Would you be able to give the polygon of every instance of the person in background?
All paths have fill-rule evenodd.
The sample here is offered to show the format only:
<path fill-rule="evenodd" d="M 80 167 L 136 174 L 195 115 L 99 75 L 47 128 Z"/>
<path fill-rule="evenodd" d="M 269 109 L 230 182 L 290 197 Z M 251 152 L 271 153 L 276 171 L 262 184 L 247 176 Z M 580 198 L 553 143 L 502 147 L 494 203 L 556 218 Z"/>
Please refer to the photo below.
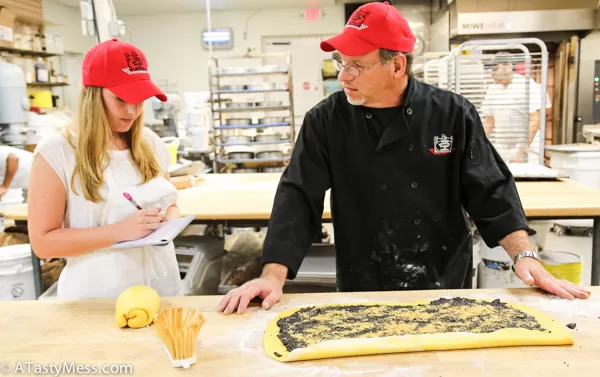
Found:
<path fill-rule="evenodd" d="M 484 126 L 487 136 L 491 138 L 494 145 L 506 162 L 513 163 L 528 163 L 539 164 L 540 142 L 540 115 L 542 86 L 532 79 L 526 79 L 526 67 L 524 62 L 518 62 L 514 55 L 504 52 L 495 53 L 492 63 L 492 76 L 495 82 L 489 87 L 481 107 L 481 111 L 484 116 Z M 548 220 L 529 221 L 529 226 L 538 233 L 537 244 L 539 250 L 544 250 L 546 237 L 553 223 Z M 551 108 L 550 96 L 546 95 L 547 108 Z M 527 153 L 528 149 L 535 153 Z M 527 89 L 530 93 L 527 99 Z M 528 131 L 526 137 L 524 131 Z"/>
<path fill-rule="evenodd" d="M 28 221 L 30 238 L 33 251 L 39 258 L 67 258 L 67 263 L 58 280 L 57 298 L 61 299 L 116 298 L 128 287 L 143 284 L 155 289 L 162 296 L 182 296 L 182 285 L 173 243 L 163 246 L 115 248 L 115 243 L 139 239 L 150 234 L 165 220 L 180 217 L 176 201 L 179 194 L 169 179 L 168 168 L 171 158 L 166 146 L 154 132 L 143 126 L 142 112 L 144 101 L 154 96 L 163 101 L 168 100 L 163 92 L 151 81 L 147 60 L 142 51 L 129 44 L 114 39 L 98 44 L 87 52 L 83 62 L 81 91 L 74 125 L 43 140 L 35 149 L 29 189 Z M 125 198 L 127 194 L 133 198 L 135 204 Z"/>
<path fill-rule="evenodd" d="M 476 108 L 462 96 L 418 81 L 411 74 L 415 38 L 405 18 L 394 6 L 377 1 L 361 6 L 353 13 L 342 33 L 320 43 L 324 51 L 338 50 L 341 59 L 336 62 L 345 91 L 333 93 L 307 112 L 295 145 L 290 163 L 282 175 L 277 190 L 263 250 L 263 270 L 260 277 L 228 292 L 217 307 L 225 314 L 243 313 L 254 296 L 263 298 L 262 307 L 268 310 L 281 299 L 286 279 L 294 279 L 320 227 L 326 191 L 331 188 L 331 204 L 335 236 L 337 287 L 340 292 L 471 288 L 472 278 L 472 234 L 465 209 L 476 224 L 485 242 L 491 247 L 501 245 L 514 261 L 516 274 L 527 285 L 534 285 L 565 298 L 588 298 L 590 291 L 568 281 L 555 279 L 538 260 L 527 232 L 527 223 L 512 174 L 487 139 Z"/>
<path fill-rule="evenodd" d="M 0 201 L 10 189 L 23 189 L 24 200 L 26 199 L 30 173 L 33 159 L 33 154 L 26 150 L 9 146 L 0 146 L 0 182 L 2 182 L 0 188 Z"/>
<path fill-rule="evenodd" d="M 492 75 L 494 82 L 488 88 L 481 107 L 481 112 L 484 116 L 484 126 L 486 134 L 491 140 L 503 159 L 507 162 L 527 162 L 526 154 L 527 146 L 539 153 L 540 145 L 540 110 L 542 106 L 542 88 L 540 84 L 522 74 L 516 72 L 518 65 L 516 58 L 511 54 L 504 52 L 499 52 L 494 57 L 492 63 Z M 547 94 L 546 98 L 547 108 L 551 107 L 550 98 Z M 529 90 L 529 97 L 526 95 Z"/>

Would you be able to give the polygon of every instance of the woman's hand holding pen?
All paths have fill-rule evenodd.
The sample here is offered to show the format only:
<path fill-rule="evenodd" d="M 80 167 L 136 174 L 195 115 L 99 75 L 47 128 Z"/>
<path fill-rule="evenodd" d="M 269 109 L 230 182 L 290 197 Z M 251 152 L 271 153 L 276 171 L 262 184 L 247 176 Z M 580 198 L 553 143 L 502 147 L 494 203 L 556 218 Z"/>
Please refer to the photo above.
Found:
<path fill-rule="evenodd" d="M 159 208 L 155 209 L 144 209 L 136 211 L 135 213 L 116 225 L 115 231 L 116 235 L 116 242 L 120 242 L 140 239 L 150 234 L 160 226 L 162 222 L 166 220 L 166 216 L 164 214 L 160 213 L 162 209 Z"/>

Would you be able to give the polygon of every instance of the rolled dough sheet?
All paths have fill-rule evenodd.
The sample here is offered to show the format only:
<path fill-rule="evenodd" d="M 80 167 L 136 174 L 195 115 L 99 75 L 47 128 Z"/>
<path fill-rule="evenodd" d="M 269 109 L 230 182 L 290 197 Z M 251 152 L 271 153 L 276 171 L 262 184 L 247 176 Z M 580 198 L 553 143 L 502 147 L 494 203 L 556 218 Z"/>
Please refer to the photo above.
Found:
<path fill-rule="evenodd" d="M 432 301 L 407 303 L 393 302 L 357 304 L 331 304 L 293 308 L 282 312 L 268 324 L 263 339 L 263 345 L 267 354 L 274 359 L 283 362 L 353 356 L 406 352 L 448 350 L 514 346 L 573 345 L 573 339 L 567 328 L 544 313 L 522 305 L 493 300 L 459 298 L 443 298 Z"/>

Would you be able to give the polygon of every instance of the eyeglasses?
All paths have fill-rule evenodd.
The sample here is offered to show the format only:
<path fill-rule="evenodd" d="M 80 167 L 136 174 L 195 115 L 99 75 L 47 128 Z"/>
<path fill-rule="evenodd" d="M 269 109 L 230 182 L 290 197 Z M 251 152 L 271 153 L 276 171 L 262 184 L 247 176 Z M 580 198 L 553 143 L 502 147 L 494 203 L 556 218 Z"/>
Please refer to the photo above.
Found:
<path fill-rule="evenodd" d="M 366 67 L 360 67 L 360 68 L 355 66 L 343 64 L 340 60 L 334 58 L 333 60 L 333 64 L 336 70 L 339 72 L 345 67 L 348 74 L 354 77 L 359 77 L 361 71 L 369 68 L 380 62 L 381 61 L 377 61 Z"/>

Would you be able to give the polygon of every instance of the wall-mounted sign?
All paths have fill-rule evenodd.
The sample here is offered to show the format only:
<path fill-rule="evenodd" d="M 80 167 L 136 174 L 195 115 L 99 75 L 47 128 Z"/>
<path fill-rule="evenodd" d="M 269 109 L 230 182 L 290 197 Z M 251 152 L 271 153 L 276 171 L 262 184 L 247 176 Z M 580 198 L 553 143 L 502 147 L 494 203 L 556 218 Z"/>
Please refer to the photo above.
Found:
<path fill-rule="evenodd" d="M 554 31 L 575 30 L 585 30 L 593 28 L 595 17 L 594 10 L 582 9 L 575 10 L 550 10 L 528 11 L 495 12 L 477 13 L 460 13 L 456 15 L 455 22 L 452 28 L 455 35 L 498 34 Z"/>
<path fill-rule="evenodd" d="M 233 33 L 232 29 L 228 28 L 211 28 L 210 30 L 206 29 L 202 29 L 202 43 L 205 50 L 209 50 L 209 44 L 212 44 L 212 50 L 229 50 L 233 48 Z"/>
<path fill-rule="evenodd" d="M 305 20 L 308 21 L 317 21 L 321 19 L 321 10 L 318 8 L 307 8 L 305 11 Z"/>

